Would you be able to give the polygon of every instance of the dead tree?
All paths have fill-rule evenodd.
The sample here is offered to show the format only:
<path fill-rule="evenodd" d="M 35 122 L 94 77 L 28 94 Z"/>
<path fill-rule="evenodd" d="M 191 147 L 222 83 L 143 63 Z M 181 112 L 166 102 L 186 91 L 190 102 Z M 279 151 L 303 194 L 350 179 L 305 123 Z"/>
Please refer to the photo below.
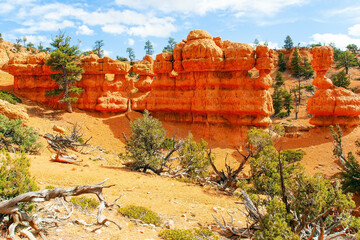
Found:
<path fill-rule="evenodd" d="M 250 220 L 246 227 L 241 228 L 233 226 L 233 217 L 229 214 L 231 218 L 231 222 L 230 223 L 226 222 L 223 216 L 221 216 L 223 223 L 221 223 L 213 214 L 213 217 L 218 225 L 219 225 L 222 231 L 221 234 L 227 237 L 227 238 L 244 239 L 252 239 L 253 236 L 255 231 L 259 229 L 258 222 L 259 224 L 262 220 L 262 215 L 259 211 L 257 207 L 252 201 L 245 191 L 241 190 L 242 195 L 243 193 L 244 201 L 244 205 L 247 212 L 246 216 L 248 220 Z"/>
<path fill-rule="evenodd" d="M 68 189 L 59 188 L 40 190 L 42 191 L 29 192 L 22 194 L 11 199 L 0 202 L 0 215 L 4 216 L 9 215 L 12 222 L 8 228 L 8 235 L 11 239 L 15 239 L 15 230 L 18 224 L 24 221 L 29 222 L 30 226 L 39 234 L 40 230 L 36 223 L 35 219 L 24 212 L 21 213 L 19 203 L 41 202 L 48 201 L 52 199 L 59 198 L 64 198 L 65 201 L 67 196 L 76 196 L 84 194 L 95 194 L 100 202 L 97 216 L 97 220 L 96 225 L 103 226 L 106 222 L 110 222 L 114 224 L 121 230 L 121 226 L 114 221 L 103 216 L 102 212 L 105 208 L 113 206 L 106 202 L 102 192 L 104 188 L 109 188 L 115 185 L 109 185 L 107 186 L 103 185 L 108 179 L 94 185 L 86 185 L 73 187 Z M 28 231 L 26 233 L 29 239 L 35 239 L 34 235 Z"/>
<path fill-rule="evenodd" d="M 231 192 L 236 190 L 236 181 L 237 183 L 239 173 L 244 169 L 245 165 L 251 157 L 255 156 L 256 154 L 262 150 L 262 146 L 261 148 L 254 148 L 250 145 L 249 144 L 242 146 L 246 149 L 247 153 L 245 154 L 237 147 L 235 147 L 236 150 L 242 158 L 241 162 L 240 162 L 238 168 L 234 169 L 229 165 L 227 163 L 227 157 L 226 155 L 225 162 L 225 171 L 223 170 L 218 170 L 215 165 L 211 156 L 211 149 L 207 151 L 209 161 L 214 171 L 218 176 L 220 179 L 216 181 L 219 185 L 219 189 L 224 191 L 229 188 Z"/>
<path fill-rule="evenodd" d="M 82 131 L 82 126 L 75 124 L 73 127 L 70 135 L 57 135 L 55 136 L 49 133 L 47 133 L 43 136 L 47 141 L 49 145 L 49 148 L 56 152 L 56 156 L 52 160 L 54 161 L 68 163 L 76 163 L 77 157 L 73 155 L 68 155 L 68 149 L 83 154 L 89 153 L 83 151 L 85 147 L 91 146 L 87 143 L 90 141 L 91 137 L 85 141 L 81 141 L 83 135 Z"/>

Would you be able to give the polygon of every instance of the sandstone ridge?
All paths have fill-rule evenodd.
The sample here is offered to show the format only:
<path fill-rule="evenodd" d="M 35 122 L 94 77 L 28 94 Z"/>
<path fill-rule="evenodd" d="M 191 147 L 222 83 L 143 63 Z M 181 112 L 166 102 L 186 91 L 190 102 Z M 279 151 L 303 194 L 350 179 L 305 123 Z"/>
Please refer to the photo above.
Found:
<path fill-rule="evenodd" d="M 162 53 L 156 56 L 155 62 L 150 55 L 132 66 L 128 63 L 115 60 L 108 57 L 100 58 L 93 54 L 81 58 L 81 65 L 84 69 L 82 80 L 75 84 L 85 90 L 75 105 L 80 109 L 107 112 L 125 112 L 131 109 L 141 111 L 147 109 L 164 120 L 187 122 L 201 122 L 239 125 L 266 126 L 271 123 L 270 116 L 273 110 L 270 92 L 271 80 L 269 73 L 274 67 L 274 52 L 265 46 L 258 46 L 256 50 L 247 44 L 222 41 L 220 37 L 214 38 L 204 30 L 195 30 L 190 32 L 186 40 L 179 43 L 175 46 L 174 53 Z M 57 97 L 46 96 L 47 91 L 57 88 L 57 84 L 50 78 L 51 69 L 44 63 L 49 56 L 43 53 L 28 55 L 16 55 L 2 68 L 14 76 L 14 88 L 17 93 L 30 99 L 57 108 L 63 107 L 58 101 Z M 248 71 L 255 68 L 259 71 L 259 77 L 251 78 Z M 139 74 L 138 81 L 128 77 L 129 71 Z"/>
<path fill-rule="evenodd" d="M 156 78 L 151 85 L 151 89 L 145 98 L 132 98 L 132 109 L 142 111 L 147 108 L 158 117 L 167 121 L 196 122 L 215 124 L 266 126 L 271 123 L 270 116 L 273 111 L 271 95 L 268 90 L 271 85 L 271 78 L 269 74 L 274 67 L 274 52 L 265 46 L 258 46 L 255 50 L 247 44 L 222 41 L 220 37 L 214 38 L 204 30 L 195 30 L 190 32 L 187 38 L 175 46 L 173 53 L 166 52 L 157 55 L 154 65 L 154 70 Z M 259 78 L 251 78 L 248 71 L 255 68 L 259 71 Z"/>

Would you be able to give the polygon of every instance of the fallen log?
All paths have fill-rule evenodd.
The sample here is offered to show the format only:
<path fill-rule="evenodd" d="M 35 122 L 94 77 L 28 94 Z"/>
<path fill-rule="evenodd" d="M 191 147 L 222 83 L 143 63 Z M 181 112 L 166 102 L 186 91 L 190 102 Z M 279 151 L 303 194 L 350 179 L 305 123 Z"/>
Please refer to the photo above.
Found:
<path fill-rule="evenodd" d="M 97 184 L 93 185 L 88 185 L 78 186 L 66 189 L 61 188 L 47 189 L 39 191 L 29 192 L 22 194 L 11 199 L 0 202 L 0 215 L 10 215 L 12 220 L 12 224 L 8 228 L 8 236 L 12 239 L 16 239 L 15 235 L 15 231 L 16 227 L 19 223 L 24 221 L 29 222 L 31 227 L 36 231 L 40 229 L 36 226 L 34 219 L 25 213 L 20 211 L 19 203 L 30 202 L 42 202 L 57 198 L 64 198 L 66 201 L 66 197 L 71 196 L 76 196 L 84 194 L 94 194 L 97 196 L 100 203 L 97 216 L 97 221 L 96 225 L 104 226 L 106 222 L 110 222 L 115 224 L 121 231 L 122 227 L 114 221 L 103 216 L 102 212 L 105 208 L 113 206 L 115 203 L 110 205 L 106 202 L 102 192 L 104 188 L 109 188 L 115 185 L 107 185 L 109 186 L 102 185 L 109 179 L 105 179 L 105 180 Z M 30 236 L 27 230 L 26 235 Z M 21 234 L 25 234 L 24 232 Z"/>

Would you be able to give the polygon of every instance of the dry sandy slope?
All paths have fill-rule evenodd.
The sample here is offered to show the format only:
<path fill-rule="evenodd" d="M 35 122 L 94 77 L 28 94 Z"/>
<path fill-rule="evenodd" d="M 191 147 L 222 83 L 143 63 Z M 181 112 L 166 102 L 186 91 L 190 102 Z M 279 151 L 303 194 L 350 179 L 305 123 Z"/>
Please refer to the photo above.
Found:
<path fill-rule="evenodd" d="M 214 207 L 218 208 L 223 213 L 228 211 L 235 212 L 236 221 L 244 219 L 240 212 L 242 205 L 237 204 L 238 198 L 226 196 L 212 189 L 191 185 L 174 180 L 149 174 L 132 172 L 120 167 L 107 167 L 116 160 L 116 154 L 124 151 L 124 144 L 122 138 L 122 132 L 129 134 L 129 119 L 134 119 L 141 114 L 135 113 L 116 115 L 84 112 L 78 110 L 71 114 L 45 108 L 23 98 L 26 109 L 30 117 L 29 126 L 36 128 L 40 134 L 53 133 L 52 128 L 54 124 L 68 128 L 74 123 L 80 123 L 84 125 L 85 138 L 92 136 L 91 145 L 100 146 L 107 152 L 94 151 L 91 155 L 79 155 L 83 166 L 70 165 L 51 162 L 49 160 L 52 153 L 47 148 L 43 147 L 38 155 L 31 156 L 31 172 L 41 189 L 49 185 L 63 187 L 71 187 L 76 185 L 93 184 L 110 177 L 108 184 L 116 184 L 116 186 L 105 190 L 105 197 L 111 202 L 121 194 L 123 195 L 119 203 L 125 205 L 134 204 L 144 206 L 156 211 L 166 220 L 172 219 L 178 228 L 196 227 L 214 222 L 211 214 L 215 214 Z M 280 149 L 297 148 L 302 148 L 307 154 L 302 161 L 309 173 L 321 172 L 330 177 L 338 171 L 338 165 L 332 155 L 332 140 L 326 127 L 312 130 L 299 138 L 282 138 L 277 145 Z M 70 239 L 79 238 L 98 239 L 157 239 L 157 232 L 149 227 L 137 227 L 126 219 L 115 213 L 107 213 L 124 226 L 123 230 L 119 231 L 113 226 L 102 229 L 99 235 L 85 231 L 83 227 L 75 225 L 67 225 L 59 232 L 51 229 L 49 239 Z M 234 162 L 234 150 L 222 144 L 209 141 L 217 157 L 217 165 L 221 166 L 226 154 L 230 154 L 230 159 Z M 360 137 L 360 127 L 352 129 L 346 129 L 343 140 L 347 151 L 355 151 L 354 141 Z M 0 89 L 12 91 L 13 80 L 11 76 L 0 72 Z M 189 129 L 183 129 L 175 124 L 165 123 L 164 126 L 167 130 L 170 137 L 174 132 L 185 137 Z M 300 119 L 291 123 L 297 125 L 306 125 L 308 120 L 304 105 L 301 109 Z M 107 160 L 90 160 L 101 157 Z M 47 145 L 44 139 L 41 139 L 43 146 Z"/>

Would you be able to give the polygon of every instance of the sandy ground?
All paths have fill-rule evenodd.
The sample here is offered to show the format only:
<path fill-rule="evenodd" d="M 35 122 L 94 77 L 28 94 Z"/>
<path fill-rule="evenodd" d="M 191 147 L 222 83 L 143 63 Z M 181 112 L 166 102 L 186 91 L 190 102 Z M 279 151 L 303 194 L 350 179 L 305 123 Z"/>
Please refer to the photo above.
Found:
<path fill-rule="evenodd" d="M 227 212 L 232 213 L 235 219 L 234 225 L 243 223 L 244 217 L 241 212 L 243 208 L 237 197 L 225 195 L 209 187 L 204 188 L 175 180 L 146 173 L 133 172 L 115 164 L 119 161 L 116 154 L 124 152 L 124 141 L 121 136 L 123 132 L 129 135 L 129 119 L 136 119 L 140 114 L 134 113 L 115 115 L 109 114 L 91 113 L 78 110 L 71 114 L 49 109 L 27 100 L 23 99 L 23 105 L 27 110 L 30 117 L 28 125 L 34 128 L 41 134 L 49 133 L 56 134 L 51 128 L 56 125 L 70 129 L 73 123 L 83 124 L 84 137 L 92 137 L 90 143 L 94 146 L 100 146 L 104 151 L 95 151 L 88 155 L 79 155 L 81 166 L 57 163 L 49 161 L 52 154 L 47 147 L 46 139 L 40 138 L 43 146 L 38 155 L 31 155 L 31 172 L 41 190 L 47 186 L 55 186 L 64 188 L 87 184 L 95 184 L 109 177 L 108 184 L 115 184 L 114 188 L 104 189 L 106 199 L 111 202 L 122 194 L 119 204 L 126 206 L 132 204 L 143 206 L 151 209 L 160 214 L 164 221 L 173 220 L 177 228 L 186 228 L 204 226 L 215 223 L 211 214 L 223 214 L 227 217 Z M 315 128 L 297 138 L 281 138 L 276 146 L 280 149 L 302 149 L 307 153 L 302 161 L 308 173 L 312 174 L 318 172 L 324 173 L 326 177 L 330 177 L 339 172 L 338 162 L 332 155 L 332 139 L 328 128 Z M 106 213 L 122 225 L 123 229 L 119 231 L 113 224 L 97 233 L 91 233 L 84 227 L 69 223 L 63 226 L 49 230 L 48 239 L 158 239 L 157 235 L 160 228 L 153 228 L 149 226 L 137 226 L 132 222 L 121 216 L 115 210 Z M 217 142 L 214 138 L 206 139 L 216 155 L 216 165 L 223 166 L 224 158 L 228 154 L 231 162 L 235 165 L 237 156 L 233 148 L 221 142 Z M 356 150 L 354 141 L 360 137 L 360 127 L 344 129 L 343 141 L 346 152 Z M 308 118 L 305 105 L 307 96 L 304 95 L 303 104 L 300 110 L 298 121 L 292 115 L 289 120 L 275 120 L 275 122 L 285 122 L 300 126 L 308 126 Z M 169 136 L 176 134 L 182 136 L 187 136 L 189 129 L 174 123 L 163 123 Z M 0 89 L 12 91 L 13 80 L 11 76 L 0 71 Z M 69 222 L 77 218 L 81 218 L 92 222 L 96 222 L 91 215 L 76 212 Z"/>

